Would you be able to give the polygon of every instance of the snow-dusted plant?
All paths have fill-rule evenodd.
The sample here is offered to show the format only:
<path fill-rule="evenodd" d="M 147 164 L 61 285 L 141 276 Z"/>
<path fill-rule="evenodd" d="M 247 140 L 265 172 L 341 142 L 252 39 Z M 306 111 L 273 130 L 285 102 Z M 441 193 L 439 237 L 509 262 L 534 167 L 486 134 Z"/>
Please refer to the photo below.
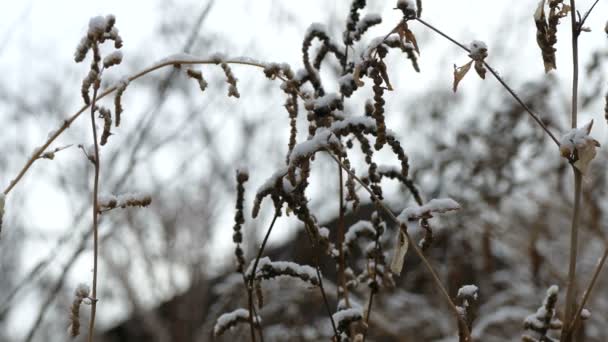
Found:
<path fill-rule="evenodd" d="M 92 62 L 80 88 L 84 107 L 64 122 L 33 154 L 0 198 L 0 228 L 5 198 L 37 159 L 52 159 L 61 148 L 49 149 L 50 145 L 85 111 L 90 111 L 93 142 L 88 148 L 81 147 L 94 168 L 93 208 L 93 278 L 91 288 L 79 285 L 70 314 L 70 336 L 79 335 L 79 306 L 86 298 L 91 304 L 88 341 L 93 341 L 97 302 L 97 271 L 99 215 L 118 207 L 148 206 L 152 201 L 149 195 L 131 194 L 100 196 L 101 146 L 111 143 L 112 129 L 119 129 L 123 109 L 121 100 L 128 86 L 141 77 L 164 67 L 175 67 L 197 82 L 202 92 L 209 86 L 200 68 L 211 64 L 222 68 L 228 87 L 228 97 L 241 97 L 231 65 L 244 65 L 260 69 L 267 78 L 280 83 L 289 120 L 289 138 L 286 144 L 285 160 L 256 192 L 251 214 L 253 219 L 258 218 L 264 199 L 270 197 L 275 214 L 261 245 L 253 255 L 246 256 L 242 248 L 245 217 L 245 185 L 250 173 L 237 170 L 237 195 L 233 233 L 237 271 L 247 294 L 247 306 L 218 316 L 213 334 L 220 335 L 238 323 L 248 323 L 252 341 L 264 340 L 262 289 L 265 284 L 286 277 L 297 279 L 321 295 L 331 330 L 328 335 L 335 341 L 364 340 L 371 328 L 370 318 L 374 309 L 374 298 L 393 285 L 393 278 L 401 274 L 409 249 L 417 256 L 448 308 L 457 327 L 460 342 L 472 341 L 473 322 L 479 289 L 474 284 L 461 287 L 454 301 L 426 252 L 433 248 L 433 229 L 429 222 L 435 215 L 459 210 L 468 205 L 449 198 L 425 199 L 416 186 L 410 171 L 409 159 L 395 133 L 387 125 L 385 103 L 393 87 L 390 80 L 393 75 L 386 58 L 393 51 L 401 52 L 415 71 L 419 72 L 420 47 L 412 26 L 419 24 L 443 36 L 467 52 L 470 61 L 460 67 L 454 67 L 453 86 L 454 92 L 472 66 L 483 80 L 488 73 L 495 77 L 552 140 L 573 167 L 576 182 L 566 309 L 562 326 L 556 319 L 557 287 L 551 287 L 541 308 L 526 320 L 526 328 L 535 332 L 546 341 L 549 328 L 562 328 L 561 341 L 571 341 L 577 319 L 590 316 L 575 299 L 578 219 L 580 211 L 581 180 L 599 145 L 590 135 L 591 123 L 577 129 L 577 42 L 591 9 L 582 17 L 576 17 L 575 1 L 541 1 L 534 14 L 538 42 L 546 71 L 556 68 L 554 48 L 559 21 L 570 13 L 572 21 L 572 48 L 575 58 L 572 105 L 572 129 L 559 141 L 536 112 L 531 110 L 488 63 L 489 49 L 484 42 L 476 40 L 465 46 L 422 19 L 422 0 L 398 0 L 395 8 L 402 16 L 391 31 L 366 43 L 362 39 L 372 26 L 382 23 L 382 17 L 369 13 L 360 18 L 366 6 L 366 0 L 352 0 L 341 41 L 334 38 L 322 24 L 312 24 L 305 33 L 302 44 L 302 68 L 295 70 L 290 65 L 214 55 L 207 58 L 183 54 L 172 55 L 135 74 L 125 78 L 105 89 L 100 89 L 104 70 L 119 65 L 125 57 L 120 50 L 123 44 L 113 15 L 91 18 L 87 32 L 78 45 L 74 57 L 76 62 L 83 62 L 90 52 Z M 339 222 L 335 232 L 321 226 L 309 205 L 310 198 L 306 191 L 310 187 L 312 166 L 320 161 L 319 155 L 329 156 L 339 173 Z M 293 215 L 303 225 L 307 235 L 307 241 L 300 241 L 312 250 L 311 259 L 304 265 L 289 261 L 272 261 L 264 255 L 266 244 L 276 222 L 282 215 Z M 397 215 L 384 204 L 385 185 L 383 178 L 395 179 L 405 186 L 416 203 L 404 205 L 405 209 Z M 357 210 L 361 194 L 366 192 L 375 207 L 371 216 L 346 228 L 345 215 L 348 207 Z M 320 265 L 322 257 L 333 260 L 336 270 L 336 305 L 332 309 Z M 353 94 L 368 86 L 372 95 L 360 112 L 347 112 L 345 104 Z M 321 69 L 328 57 L 337 60 L 341 74 L 335 83 L 324 82 Z M 377 165 L 378 153 L 383 150 L 392 155 L 396 168 Z M 100 101 L 114 93 L 114 116 Z M 113 41 L 115 50 L 102 58 L 100 45 Z M 397 226 L 395 239 L 385 238 L 384 233 L 388 225 Z M 298 122 L 307 125 L 306 140 L 298 132 Z M 413 243 L 413 232 L 420 230 L 425 236 L 417 243 Z M 364 305 L 357 304 L 353 292 L 366 299 Z M 361 156 L 364 164 L 354 167 L 355 155 Z M 98 135 L 97 120 L 102 123 L 103 131 Z M 387 265 L 386 254 L 393 254 L 392 262 Z"/>

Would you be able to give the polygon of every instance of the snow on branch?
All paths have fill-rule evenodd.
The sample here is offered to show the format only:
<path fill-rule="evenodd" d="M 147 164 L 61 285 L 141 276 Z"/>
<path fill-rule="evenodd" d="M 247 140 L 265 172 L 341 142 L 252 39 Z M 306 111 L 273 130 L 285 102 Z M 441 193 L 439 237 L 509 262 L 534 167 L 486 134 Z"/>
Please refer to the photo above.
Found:
<path fill-rule="evenodd" d="M 593 120 L 592 120 L 581 128 L 574 128 L 564 134 L 560 140 L 560 154 L 565 158 L 569 159 L 582 174 L 585 174 L 591 161 L 596 156 L 596 147 L 600 146 L 599 142 L 589 135 L 593 125 Z"/>
<path fill-rule="evenodd" d="M 450 198 L 444 198 L 442 199 L 432 199 L 427 203 L 421 206 L 408 207 L 403 210 L 398 217 L 399 221 L 404 222 L 416 220 L 424 218 L 432 217 L 432 213 L 443 213 L 458 210 L 462 208 L 459 203 Z"/>
<path fill-rule="evenodd" d="M 340 310 L 332 315 L 333 321 L 336 323 L 338 331 L 341 332 L 345 331 L 352 322 L 358 321 L 362 319 L 363 315 L 361 308 L 350 308 L 348 309 Z"/>
<path fill-rule="evenodd" d="M 223 334 L 226 330 L 230 329 L 235 326 L 239 323 L 249 323 L 249 311 L 243 308 L 239 308 L 231 312 L 225 313 L 218 318 L 214 327 L 214 336 L 219 336 Z M 254 320 L 254 324 L 257 324 L 257 322 L 261 322 L 261 318 L 257 315 Z"/>
<path fill-rule="evenodd" d="M 145 207 L 151 204 L 151 196 L 146 194 L 134 193 L 127 193 L 119 195 L 105 195 L 99 196 L 99 204 L 98 211 L 107 211 L 116 208 L 123 208 L 139 206 L 141 207 Z"/>
<path fill-rule="evenodd" d="M 269 257 L 260 258 L 254 277 L 257 280 L 274 278 L 280 276 L 286 276 L 298 278 L 313 285 L 318 285 L 319 283 L 315 268 L 307 265 L 301 265 L 293 262 L 283 261 L 277 261 L 273 262 Z M 252 262 L 245 273 L 247 278 L 251 278 L 253 270 L 254 262 Z"/>
<path fill-rule="evenodd" d="M 522 337 L 522 340 L 527 342 L 546 341 L 554 341 L 546 335 L 551 330 L 557 330 L 562 328 L 562 323 L 556 316 L 555 318 L 557 297 L 559 290 L 558 286 L 554 285 L 547 290 L 545 299 L 544 299 L 543 303 L 535 313 L 526 317 L 524 321 L 524 329 L 531 330 L 537 334 L 539 338 L 535 338 L 527 334 Z"/>

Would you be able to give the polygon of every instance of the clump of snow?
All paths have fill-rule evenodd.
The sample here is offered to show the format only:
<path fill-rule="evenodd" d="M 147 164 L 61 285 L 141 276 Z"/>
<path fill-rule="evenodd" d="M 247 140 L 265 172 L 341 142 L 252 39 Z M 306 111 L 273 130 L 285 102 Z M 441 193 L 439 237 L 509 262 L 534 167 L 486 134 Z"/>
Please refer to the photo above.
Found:
<path fill-rule="evenodd" d="M 216 336 L 221 335 L 224 331 L 233 327 L 240 322 L 249 322 L 249 311 L 243 308 L 239 308 L 231 312 L 225 313 L 218 318 L 214 327 L 214 335 Z M 261 320 L 260 316 L 255 316 L 255 322 L 260 322 Z"/>
<path fill-rule="evenodd" d="M 433 199 L 427 203 L 421 206 L 409 207 L 404 209 L 398 217 L 401 222 L 405 222 L 422 218 L 436 212 L 437 213 L 443 213 L 447 212 L 462 209 L 459 203 L 450 198 L 444 198 L 442 199 Z"/>
<path fill-rule="evenodd" d="M 580 316 L 582 320 L 587 320 L 591 315 L 590 311 L 584 308 L 581 311 L 581 312 Z"/>
<path fill-rule="evenodd" d="M 478 40 L 473 40 L 469 45 L 469 47 L 471 55 L 479 55 L 484 53 L 487 52 L 488 48 L 485 42 Z"/>
<path fill-rule="evenodd" d="M 351 308 L 347 309 L 341 310 L 332 315 L 332 317 L 337 326 L 341 328 L 338 329 L 342 330 L 350 323 L 362 319 L 363 315 L 361 308 Z"/>
<path fill-rule="evenodd" d="M 103 60 L 103 64 L 104 68 L 107 68 L 121 63 L 122 62 L 123 56 L 122 51 L 118 50 L 107 55 Z"/>
<path fill-rule="evenodd" d="M 301 265 L 293 262 L 285 261 L 272 261 L 267 257 L 259 259 L 255 274 L 255 278 L 266 278 L 266 279 L 278 276 L 290 276 L 297 277 L 314 285 L 318 285 L 317 273 L 315 268 L 307 265 Z M 255 263 L 254 259 L 250 264 L 245 273 L 246 277 L 251 277 L 253 273 L 253 268 Z"/>
<path fill-rule="evenodd" d="M 409 11 L 416 12 L 417 10 L 417 6 L 415 1 L 413 0 L 398 0 L 397 3 L 397 8 L 402 9 L 400 10 L 405 10 L 407 9 Z"/>
<path fill-rule="evenodd" d="M 363 126 L 370 130 L 376 130 L 376 123 L 374 119 L 370 117 L 364 116 L 358 116 L 356 117 L 352 117 L 339 121 L 333 122 L 329 129 L 334 132 L 342 130 L 352 125 L 357 126 Z"/>
<path fill-rule="evenodd" d="M 576 148 L 582 148 L 595 140 L 589 136 L 593 123 L 593 119 L 591 121 L 580 128 L 574 128 L 564 134 L 560 140 L 560 149 L 565 148 L 572 150 Z"/>
<path fill-rule="evenodd" d="M 95 16 L 90 19 L 89 22 L 88 34 L 93 35 L 100 35 L 104 33 L 106 29 L 107 25 L 109 19 L 113 17 L 113 16 L 104 17 L 102 16 Z"/>
<path fill-rule="evenodd" d="M 557 295 L 559 291 L 559 287 L 556 285 L 551 285 L 547 291 L 547 296 L 555 296 Z"/>
<path fill-rule="evenodd" d="M 310 155 L 315 152 L 323 148 L 333 145 L 340 146 L 340 141 L 332 131 L 327 129 L 320 129 L 312 138 L 308 140 L 298 144 L 293 149 L 289 159 L 290 164 L 294 163 L 294 161 L 302 157 Z"/>
<path fill-rule="evenodd" d="M 319 23 L 312 23 L 308 28 L 306 32 L 305 36 L 309 36 L 311 34 L 316 32 L 328 35 L 327 32 L 328 31 L 326 25 Z"/>
<path fill-rule="evenodd" d="M 323 227 L 319 229 L 319 235 L 320 237 L 325 239 L 329 239 L 329 236 L 330 232 L 328 228 L 324 227 Z"/>
<path fill-rule="evenodd" d="M 458 290 L 457 297 L 465 298 L 466 297 L 472 298 L 476 301 L 478 294 L 478 287 L 475 285 L 466 285 L 464 286 L 463 286 Z"/>
<path fill-rule="evenodd" d="M 344 236 L 344 244 L 350 245 L 360 236 L 367 235 L 371 236 L 375 236 L 376 232 L 371 222 L 365 220 L 361 220 L 350 226 L 348 230 Z"/>
<path fill-rule="evenodd" d="M 81 283 L 79 284 L 78 284 L 75 290 L 75 296 L 82 298 L 89 296 L 90 290 L 89 286 L 87 284 Z"/>
<path fill-rule="evenodd" d="M 593 120 L 582 127 L 572 129 L 560 138 L 560 152 L 562 156 L 571 160 L 574 160 L 574 166 L 581 171 L 581 173 L 585 174 L 591 161 L 596 156 L 596 147 L 600 146 L 599 142 L 589 135 L 593 125 Z"/>

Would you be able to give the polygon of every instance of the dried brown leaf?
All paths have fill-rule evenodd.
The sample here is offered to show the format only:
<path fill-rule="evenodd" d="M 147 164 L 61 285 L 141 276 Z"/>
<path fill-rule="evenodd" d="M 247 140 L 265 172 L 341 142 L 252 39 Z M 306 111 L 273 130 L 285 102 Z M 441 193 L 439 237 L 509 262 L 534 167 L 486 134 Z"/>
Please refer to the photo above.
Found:
<path fill-rule="evenodd" d="M 485 79 L 486 70 L 484 65 L 482 61 L 475 61 L 474 66 L 475 70 L 480 77 L 480 78 Z"/>
<path fill-rule="evenodd" d="M 470 70 L 472 63 L 473 65 L 473 60 L 471 60 L 471 61 L 464 65 L 458 68 L 455 64 L 454 67 L 454 74 L 453 91 L 456 92 L 459 83 L 464 77 L 468 72 Z"/>

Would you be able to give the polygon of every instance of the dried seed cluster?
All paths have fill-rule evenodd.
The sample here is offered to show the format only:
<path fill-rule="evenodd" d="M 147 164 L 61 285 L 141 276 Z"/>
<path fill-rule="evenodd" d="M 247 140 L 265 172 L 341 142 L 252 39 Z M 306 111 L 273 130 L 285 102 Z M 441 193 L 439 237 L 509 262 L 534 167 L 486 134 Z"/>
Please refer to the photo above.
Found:
<path fill-rule="evenodd" d="M 233 227 L 233 241 L 236 245 L 235 250 L 235 254 L 237 261 L 237 271 L 242 274 L 245 262 L 244 257 L 244 253 L 240 245 L 242 242 L 242 225 L 246 222 L 243 214 L 244 194 L 245 190 L 244 187 L 244 183 L 249 179 L 249 175 L 247 171 L 243 170 L 237 170 L 236 174 L 237 188 L 236 210 L 234 219 L 235 223 Z"/>
<path fill-rule="evenodd" d="M 123 56 L 122 51 L 118 50 L 122 47 L 123 42 L 115 26 L 116 20 L 112 14 L 104 17 L 100 16 L 92 18 L 89 23 L 89 27 L 87 33 L 81 40 L 76 49 L 75 56 L 75 61 L 78 63 L 84 61 L 89 51 L 92 51 L 93 56 L 90 68 L 87 76 L 83 79 L 81 89 L 81 95 L 86 105 L 91 104 L 90 90 L 92 89 L 96 92 L 100 87 L 103 70 L 118 65 L 122 62 Z M 104 119 L 104 129 L 100 139 L 100 144 L 105 146 L 111 134 L 112 118 L 111 111 L 104 107 L 95 105 L 95 110 L 99 112 L 99 118 Z M 117 128 L 120 122 L 120 113 L 122 112 L 121 97 L 129 81 L 121 81 L 117 86 L 117 90 L 115 98 L 116 126 Z M 114 41 L 114 46 L 117 50 L 110 53 L 102 59 L 99 46 L 108 40 Z"/>
<path fill-rule="evenodd" d="M 73 338 L 77 337 L 80 333 L 80 318 L 79 314 L 81 305 L 84 300 L 89 297 L 90 289 L 86 284 L 80 284 L 76 289 L 74 294 L 75 296 L 72 304 L 70 307 L 70 316 L 69 318 L 70 324 L 68 328 L 69 337 Z"/>
<path fill-rule="evenodd" d="M 534 18 L 537 30 L 536 39 L 541 52 L 546 73 L 556 68 L 556 61 L 554 45 L 557 43 L 557 28 L 561 19 L 567 16 L 570 10 L 570 6 L 563 3 L 563 0 L 552 0 L 546 1 L 544 0 L 539 2 L 538 8 L 534 14 Z M 545 3 L 548 2 L 549 13 L 547 18 L 545 12 Z"/>
<path fill-rule="evenodd" d="M 537 312 L 528 316 L 524 322 L 524 329 L 537 333 L 537 338 L 527 334 L 522 336 L 522 341 L 528 342 L 555 341 L 547 335 L 550 330 L 558 330 L 562 328 L 562 323 L 556 316 L 555 318 L 557 297 L 559 289 L 555 284 L 547 290 L 546 296 L 541 307 L 537 311 Z"/>

